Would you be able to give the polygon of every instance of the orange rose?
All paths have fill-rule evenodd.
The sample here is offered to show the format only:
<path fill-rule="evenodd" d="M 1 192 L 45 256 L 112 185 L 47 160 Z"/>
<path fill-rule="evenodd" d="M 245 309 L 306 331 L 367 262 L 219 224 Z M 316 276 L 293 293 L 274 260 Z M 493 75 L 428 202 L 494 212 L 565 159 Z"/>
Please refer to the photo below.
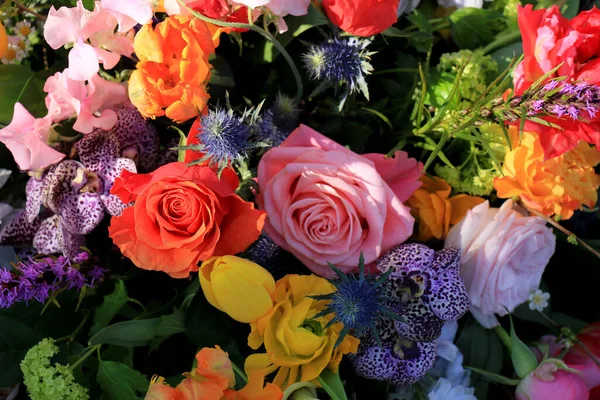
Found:
<path fill-rule="evenodd" d="M 170 16 L 153 28 L 151 22 L 142 27 L 135 37 L 134 46 L 135 52 L 140 61 L 129 79 L 129 98 L 143 116 L 152 118 L 165 115 L 176 122 L 182 122 L 198 115 L 205 106 L 209 98 L 206 88 L 212 67 L 208 61 L 209 56 L 214 53 L 215 47 L 218 43 L 220 30 L 216 27 L 196 18 L 180 16 Z"/>
<path fill-rule="evenodd" d="M 135 202 L 133 206 L 126 208 L 121 215 L 113 217 L 109 229 L 110 236 L 125 256 L 129 258 L 140 268 L 163 271 L 176 278 L 185 278 L 192 272 L 198 270 L 198 262 L 214 256 L 235 254 L 245 250 L 261 233 L 266 215 L 264 211 L 256 210 L 253 204 L 245 201 L 235 194 L 239 181 L 234 171 L 228 168 L 223 171 L 219 180 L 216 172 L 208 166 L 200 165 L 189 167 L 182 163 L 170 163 L 149 174 L 122 173 L 110 192 L 126 203 Z"/>
<path fill-rule="evenodd" d="M 485 201 L 484 199 L 480 197 L 461 194 L 451 197 L 450 196 L 451 189 L 447 182 L 438 177 L 430 178 L 424 175 L 420 179 L 424 184 L 410 197 L 406 203 L 411 209 L 411 213 L 415 219 L 417 224 L 416 232 L 413 233 L 413 239 L 424 242 L 435 238 L 439 240 L 445 239 L 451 226 L 457 224 L 466 214 L 468 210 Z"/>
<path fill-rule="evenodd" d="M 597 200 L 597 190 L 600 184 L 599 176 L 595 174 L 594 168 L 600 161 L 600 153 L 595 148 L 584 142 L 580 141 L 577 147 L 555 158 L 550 159 L 544 162 L 544 151 L 536 132 L 523 132 L 522 140 L 519 145 L 518 128 L 511 127 L 511 140 L 515 147 L 506 154 L 503 167 L 504 177 L 495 178 L 494 184 L 498 197 L 507 198 L 518 196 L 526 206 L 547 216 L 560 215 L 562 219 L 569 219 L 577 209 L 583 206 L 593 207 Z"/>

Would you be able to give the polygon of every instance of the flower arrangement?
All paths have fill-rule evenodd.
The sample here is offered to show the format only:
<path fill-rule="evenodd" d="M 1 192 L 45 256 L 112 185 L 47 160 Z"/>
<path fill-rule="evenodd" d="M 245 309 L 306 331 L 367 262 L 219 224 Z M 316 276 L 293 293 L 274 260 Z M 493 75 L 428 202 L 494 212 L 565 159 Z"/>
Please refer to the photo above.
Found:
<path fill-rule="evenodd" d="M 600 254 L 600 169 L 600 10 L 589 1 L 337 0 L 6 0 L 0 7 L 0 345 L 0 399 L 224 400 L 397 399 L 436 400 L 600 400 L 600 316 L 595 308 Z"/>

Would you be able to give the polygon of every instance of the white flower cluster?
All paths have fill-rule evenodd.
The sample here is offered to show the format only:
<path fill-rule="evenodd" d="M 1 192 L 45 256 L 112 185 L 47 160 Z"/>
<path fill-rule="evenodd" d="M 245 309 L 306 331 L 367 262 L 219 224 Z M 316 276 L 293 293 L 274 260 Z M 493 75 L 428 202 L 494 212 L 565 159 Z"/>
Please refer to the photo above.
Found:
<path fill-rule="evenodd" d="M 31 22 L 26 20 L 19 21 L 13 26 L 10 25 L 10 19 L 5 20 L 7 33 L 13 33 L 8 35 L 7 34 L 8 43 L 8 47 L 4 55 L 0 60 L 1 64 L 14 64 L 19 63 L 28 56 L 29 53 L 32 49 L 32 41 L 36 36 L 37 32 L 36 28 L 32 26 Z"/>

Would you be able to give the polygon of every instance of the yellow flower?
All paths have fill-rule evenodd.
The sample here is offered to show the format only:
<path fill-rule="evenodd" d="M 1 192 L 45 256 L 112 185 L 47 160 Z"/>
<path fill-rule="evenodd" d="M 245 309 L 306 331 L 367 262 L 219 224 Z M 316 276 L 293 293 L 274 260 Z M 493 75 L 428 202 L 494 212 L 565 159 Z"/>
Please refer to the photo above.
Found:
<path fill-rule="evenodd" d="M 251 323 L 266 315 L 273 307 L 271 296 L 275 289 L 275 282 L 271 274 L 262 267 L 248 260 L 233 256 L 224 256 L 220 257 L 213 257 L 202 263 L 199 275 L 200 283 L 206 298 L 214 307 L 224 312 L 237 321 L 245 323 Z"/>
<path fill-rule="evenodd" d="M 407 200 L 406 205 L 411 208 L 411 213 L 415 219 L 418 227 L 413 235 L 414 240 L 426 242 L 434 238 L 439 240 L 445 239 L 451 226 L 457 224 L 465 216 L 467 211 L 486 200 L 480 197 L 461 194 L 451 197 L 450 196 L 451 189 L 447 182 L 438 177 L 430 178 L 424 175 L 421 179 L 423 185 Z"/>
<path fill-rule="evenodd" d="M 8 37 L 4 26 L 0 22 L 0 58 L 3 58 L 7 52 L 8 48 Z"/>
<path fill-rule="evenodd" d="M 544 162 L 544 152 L 539 140 L 538 134 L 534 132 L 523 132 L 522 140 L 520 145 L 517 128 L 511 128 L 511 141 L 515 146 L 512 151 L 507 152 L 503 167 L 504 177 L 496 178 L 493 183 L 499 198 L 509 198 L 518 196 L 528 208 L 535 210 L 547 216 L 560 215 L 563 220 L 571 217 L 575 211 L 583 206 L 593 207 L 597 200 L 597 190 L 600 184 L 599 176 L 595 174 L 594 168 L 600 161 L 600 151 L 581 140 L 577 147 L 555 158 L 549 159 Z"/>
<path fill-rule="evenodd" d="M 275 305 L 269 314 L 252 324 L 252 331 L 249 337 L 249 345 L 256 350 L 264 343 L 265 353 L 251 355 L 246 359 L 245 370 L 249 375 L 257 371 L 265 375 L 278 370 L 273 383 L 278 386 L 284 388 L 298 381 L 311 381 L 317 378 L 326 367 L 336 372 L 343 355 L 357 352 L 359 340 L 348 334 L 338 347 L 334 348 L 344 324 L 337 323 L 327 327 L 327 323 L 334 317 L 330 314 L 322 317 L 315 317 L 326 308 L 327 301 L 314 299 L 309 296 L 329 294 L 335 290 L 334 286 L 326 280 L 314 275 L 288 275 L 277 282 L 273 298 Z"/>

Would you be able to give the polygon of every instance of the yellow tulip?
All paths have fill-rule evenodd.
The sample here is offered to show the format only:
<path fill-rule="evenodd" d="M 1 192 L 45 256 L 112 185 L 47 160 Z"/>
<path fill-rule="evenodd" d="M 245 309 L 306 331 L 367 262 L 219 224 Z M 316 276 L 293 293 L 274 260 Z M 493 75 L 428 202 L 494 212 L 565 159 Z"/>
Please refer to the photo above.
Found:
<path fill-rule="evenodd" d="M 1 22 L 0 25 L 0 58 L 4 57 L 8 49 L 8 37 L 5 28 Z"/>
<path fill-rule="evenodd" d="M 273 304 L 271 296 L 275 289 L 275 282 L 271 274 L 261 266 L 245 259 L 233 256 L 224 256 L 220 257 L 213 257 L 207 260 L 201 265 L 199 276 L 201 286 L 207 300 L 216 308 L 226 313 L 234 320 L 245 323 L 251 323 L 261 318 L 271 311 Z"/>

